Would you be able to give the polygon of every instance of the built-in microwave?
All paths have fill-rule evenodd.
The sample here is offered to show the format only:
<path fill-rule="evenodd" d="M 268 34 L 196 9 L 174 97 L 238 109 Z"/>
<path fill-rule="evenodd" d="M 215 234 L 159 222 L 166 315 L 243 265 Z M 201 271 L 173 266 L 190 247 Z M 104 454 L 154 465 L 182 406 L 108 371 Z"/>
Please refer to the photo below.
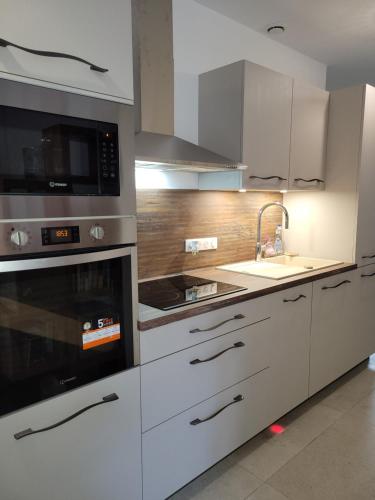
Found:
<path fill-rule="evenodd" d="M 0 194 L 57 195 L 120 196 L 118 131 L 117 124 L 98 121 L 7 106 L 0 106 Z"/>

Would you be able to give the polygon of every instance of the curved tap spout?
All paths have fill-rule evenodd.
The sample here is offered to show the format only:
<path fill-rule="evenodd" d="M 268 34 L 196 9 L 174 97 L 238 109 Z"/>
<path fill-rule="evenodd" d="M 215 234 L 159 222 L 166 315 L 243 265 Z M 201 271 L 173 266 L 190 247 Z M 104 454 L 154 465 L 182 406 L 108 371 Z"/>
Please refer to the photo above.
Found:
<path fill-rule="evenodd" d="M 289 229 L 289 215 L 288 211 L 284 205 L 279 202 L 274 202 L 263 205 L 265 206 L 261 207 L 258 213 L 257 235 L 256 252 L 256 261 L 260 261 L 261 259 L 262 248 L 261 247 L 261 230 L 262 218 L 264 211 L 268 208 L 272 206 L 276 206 L 280 207 L 283 211 L 285 215 L 285 226 L 284 224 L 285 229 Z"/>

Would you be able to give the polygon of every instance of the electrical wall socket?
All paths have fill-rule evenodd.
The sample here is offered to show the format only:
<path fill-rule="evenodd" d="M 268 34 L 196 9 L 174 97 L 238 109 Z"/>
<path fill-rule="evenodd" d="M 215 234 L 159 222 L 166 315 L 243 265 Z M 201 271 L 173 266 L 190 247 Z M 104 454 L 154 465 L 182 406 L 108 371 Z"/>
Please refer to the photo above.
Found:
<path fill-rule="evenodd" d="M 185 240 L 185 253 L 198 253 L 199 251 L 214 250 L 218 248 L 218 237 L 210 237 L 208 238 L 201 238 L 189 239 Z"/>

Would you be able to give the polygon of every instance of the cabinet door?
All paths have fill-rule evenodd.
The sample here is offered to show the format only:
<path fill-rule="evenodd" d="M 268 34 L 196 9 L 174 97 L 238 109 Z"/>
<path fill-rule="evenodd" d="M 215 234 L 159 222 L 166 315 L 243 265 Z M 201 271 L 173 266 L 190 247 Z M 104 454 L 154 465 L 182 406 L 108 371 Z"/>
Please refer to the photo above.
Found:
<path fill-rule="evenodd" d="M 302 82 L 295 80 L 293 87 L 292 121 L 291 136 L 290 165 L 290 178 L 289 189 L 319 189 L 324 188 L 327 124 L 329 94 L 327 91 L 310 86 Z"/>
<path fill-rule="evenodd" d="M 375 296 L 375 265 L 368 265 L 357 270 L 358 277 L 357 312 L 357 325 L 356 334 L 358 337 L 358 342 L 361 355 L 361 358 L 364 359 L 375 352 L 375 318 L 374 314 Z"/>
<path fill-rule="evenodd" d="M 317 281 L 313 285 L 312 318 L 311 337 L 309 394 L 310 396 L 324 387 L 352 368 L 362 360 L 359 346 L 356 308 L 358 288 L 357 283 L 357 272 L 353 271 Z"/>
<path fill-rule="evenodd" d="M 9 500 L 102 500 L 106 498 L 113 500 L 141 500 L 141 448 L 139 367 L 108 378 L 0 419 L 0 470 L 1 498 Z M 36 430 L 54 424 L 88 406 L 103 401 L 103 397 L 116 393 L 119 399 L 91 408 L 62 425 L 44 432 L 15 439 L 14 434 L 29 428 Z"/>
<path fill-rule="evenodd" d="M 360 169 L 358 187 L 358 212 L 357 231 L 356 262 L 360 265 L 366 265 L 375 262 L 375 199 L 374 195 L 375 189 L 375 143 L 374 139 L 375 121 L 375 88 L 371 86 L 366 85 L 365 90 L 365 102 L 363 124 L 362 149 L 360 163 Z"/>
<path fill-rule="evenodd" d="M 244 173 L 244 188 L 253 189 L 280 190 L 288 188 L 290 141 L 292 97 L 292 78 L 251 63 L 245 63 L 244 99 L 243 120 L 243 162 L 249 167 Z"/>
<path fill-rule="evenodd" d="M 23 47 L 44 51 L 59 52 L 79 57 L 95 65 L 109 70 L 104 73 L 92 70 L 84 63 L 64 58 L 40 56 L 9 46 L 0 48 L 0 75 L 4 78 L 14 79 L 39 85 L 129 103 L 133 103 L 132 39 L 131 26 L 131 0 L 113 0 L 109 3 L 96 0 L 78 0 L 74 3 L 55 0 L 35 0 L 31 2 L 26 0 L 0 0 L 1 15 L 0 20 L 0 32 L 3 39 Z"/>
<path fill-rule="evenodd" d="M 272 403 L 274 421 L 308 398 L 309 362 L 310 335 L 311 317 L 312 283 L 292 288 L 276 294 L 273 297 L 274 304 L 271 321 L 271 326 L 273 331 L 272 356 L 271 364 L 273 373 L 273 380 L 272 384 L 273 390 Z"/>

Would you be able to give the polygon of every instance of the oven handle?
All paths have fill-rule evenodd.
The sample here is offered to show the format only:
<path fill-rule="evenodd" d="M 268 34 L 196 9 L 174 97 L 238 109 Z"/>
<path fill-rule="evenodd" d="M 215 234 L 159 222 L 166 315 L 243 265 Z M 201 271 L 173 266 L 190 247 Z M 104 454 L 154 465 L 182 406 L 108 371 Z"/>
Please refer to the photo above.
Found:
<path fill-rule="evenodd" d="M 53 257 L 30 259 L 6 261 L 0 261 L 0 273 L 13 272 L 48 268 L 82 264 L 108 260 L 131 255 L 131 247 L 126 247 L 124 248 L 74 254 Z"/>

